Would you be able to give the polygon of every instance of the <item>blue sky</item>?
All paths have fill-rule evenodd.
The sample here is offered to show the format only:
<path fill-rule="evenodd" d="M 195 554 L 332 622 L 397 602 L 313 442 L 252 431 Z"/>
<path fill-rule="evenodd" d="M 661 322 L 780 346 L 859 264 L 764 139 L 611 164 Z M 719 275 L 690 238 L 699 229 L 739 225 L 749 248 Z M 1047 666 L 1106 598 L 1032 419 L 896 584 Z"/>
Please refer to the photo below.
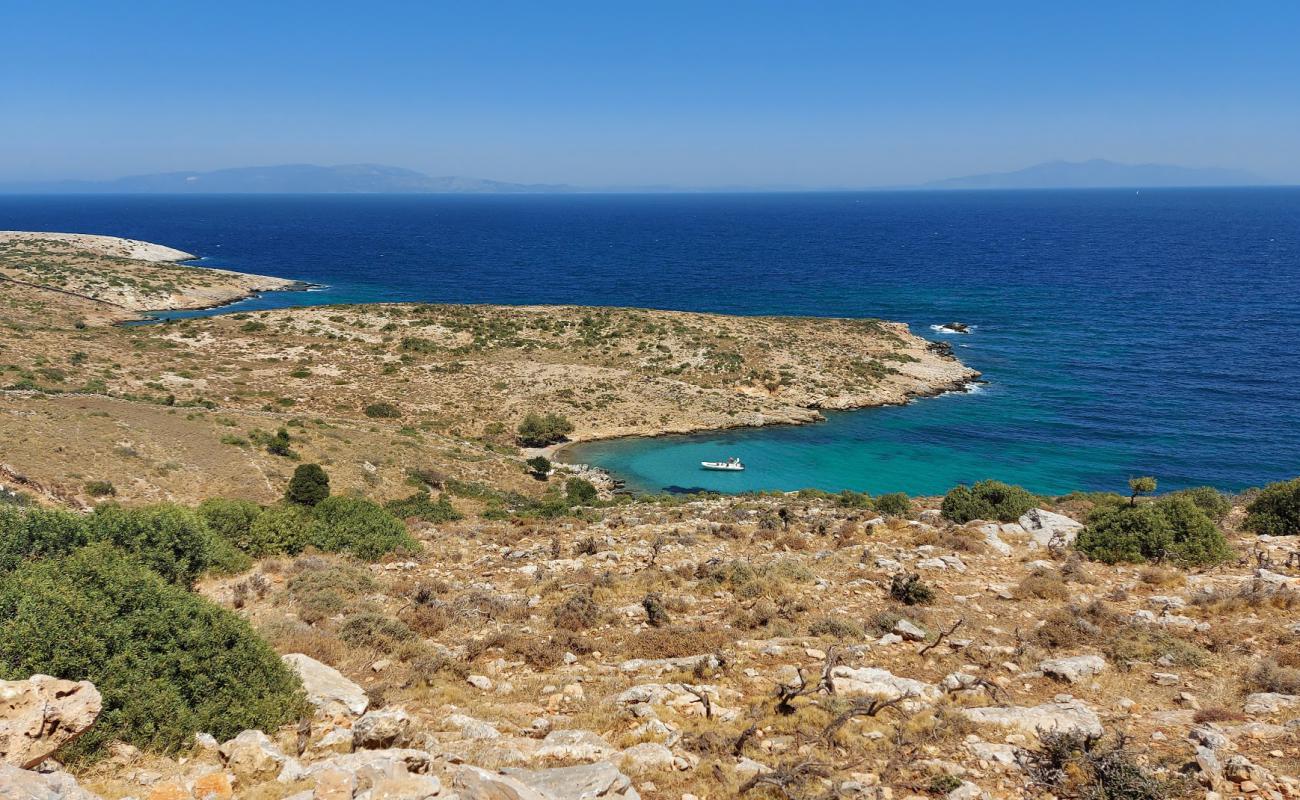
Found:
<path fill-rule="evenodd" d="M 326 0 L 63 2 L 59 0 L 2 0 L 0 35 L 0 180 L 110 177 L 133 173 L 294 162 L 395 164 L 437 174 L 593 185 L 631 184 L 853 186 L 893 185 L 1022 166 L 1058 157 L 1246 168 L 1270 179 L 1300 183 L 1300 7 L 1294 2 L 1029 2 L 625 2 L 330 2 Z"/>

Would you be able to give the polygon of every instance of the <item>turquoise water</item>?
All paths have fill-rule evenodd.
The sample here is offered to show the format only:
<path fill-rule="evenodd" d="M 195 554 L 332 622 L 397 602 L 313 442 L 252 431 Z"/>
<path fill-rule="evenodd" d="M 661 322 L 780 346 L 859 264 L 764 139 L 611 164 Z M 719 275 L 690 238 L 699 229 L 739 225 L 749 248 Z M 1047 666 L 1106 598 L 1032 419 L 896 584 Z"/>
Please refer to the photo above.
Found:
<path fill-rule="evenodd" d="M 973 334 L 947 337 L 962 358 L 989 381 L 978 393 L 921 400 L 904 407 L 829 414 L 824 424 L 583 445 L 572 457 L 612 469 L 636 488 L 793 489 L 806 487 L 938 493 L 958 482 L 995 477 L 1045 492 L 1120 488 L 1131 474 L 1156 474 L 1164 488 L 1206 484 L 1234 490 L 1300 474 L 1300 363 L 1295 343 L 1300 324 L 1300 188 L 757 195 L 428 196 L 0 196 L 0 229 L 83 231 L 151 240 L 200 254 L 208 265 L 326 284 L 322 292 L 267 294 L 225 311 L 311 303 L 410 301 L 619 305 L 749 314 L 873 317 L 906 321 L 919 334 L 940 338 L 929 326 L 957 319 L 975 326 Z M 701 472 L 697 463 L 736 455 L 750 466 L 743 474 Z"/>

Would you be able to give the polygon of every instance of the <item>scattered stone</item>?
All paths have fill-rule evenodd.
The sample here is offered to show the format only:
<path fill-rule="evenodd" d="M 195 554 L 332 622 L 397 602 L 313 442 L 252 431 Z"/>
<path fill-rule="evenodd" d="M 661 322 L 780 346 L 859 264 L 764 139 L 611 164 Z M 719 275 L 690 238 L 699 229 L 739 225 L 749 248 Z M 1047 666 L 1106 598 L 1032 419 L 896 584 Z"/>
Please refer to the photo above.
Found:
<path fill-rule="evenodd" d="M 1083 655 L 1078 656 L 1046 660 L 1040 663 L 1039 668 L 1044 674 L 1056 679 L 1065 681 L 1072 684 L 1101 673 L 1106 667 L 1106 662 L 1104 658 L 1098 655 Z"/>
<path fill-rule="evenodd" d="M 667 747 L 659 743 L 647 742 L 632 746 L 624 750 L 621 756 L 621 764 L 626 771 L 634 775 L 639 775 L 651 772 L 674 769 L 676 765 L 676 759 L 671 750 Z"/>
<path fill-rule="evenodd" d="M 385 749 L 403 745 L 409 741 L 410 730 L 412 722 L 408 714 L 402 708 L 387 708 L 367 712 L 354 723 L 352 730 L 352 746 L 359 749 Z"/>
<path fill-rule="evenodd" d="M 246 730 L 220 746 L 220 755 L 227 768 L 242 781 L 248 783 L 256 783 L 275 778 L 286 764 L 287 757 L 271 740 L 265 733 L 259 730 Z"/>
<path fill-rule="evenodd" d="M 34 767 L 65 745 L 75 740 L 90 728 L 100 713 L 102 703 L 99 691 L 88 681 L 75 682 L 38 674 L 25 680 L 0 681 L 0 762 L 24 768 Z"/>
<path fill-rule="evenodd" d="M 627 776 L 610 762 L 598 762 L 593 764 L 540 770 L 514 769 L 502 769 L 502 774 L 515 780 L 538 793 L 542 797 L 557 800 L 588 800 L 592 798 L 606 798 L 626 800 L 639 800 L 640 796 Z"/>
<path fill-rule="evenodd" d="M 1267 715 L 1276 714 L 1282 711 L 1300 707 L 1300 695 L 1293 695 L 1277 693 L 1257 693 L 1247 696 L 1244 708 L 1245 713 L 1253 715 Z"/>
<path fill-rule="evenodd" d="M 892 626 L 892 631 L 907 640 L 914 641 L 924 641 L 927 637 L 927 633 L 924 629 L 908 620 L 904 619 L 900 619 Z"/>
<path fill-rule="evenodd" d="M 466 678 L 467 683 L 474 687 L 484 691 L 490 691 L 493 687 L 493 683 L 491 679 L 485 676 L 476 674 L 470 675 Z"/>
<path fill-rule="evenodd" d="M 617 753 L 617 749 L 596 733 L 585 730 L 559 730 L 548 733 L 535 753 L 539 758 L 572 761 L 596 761 L 606 759 Z"/>

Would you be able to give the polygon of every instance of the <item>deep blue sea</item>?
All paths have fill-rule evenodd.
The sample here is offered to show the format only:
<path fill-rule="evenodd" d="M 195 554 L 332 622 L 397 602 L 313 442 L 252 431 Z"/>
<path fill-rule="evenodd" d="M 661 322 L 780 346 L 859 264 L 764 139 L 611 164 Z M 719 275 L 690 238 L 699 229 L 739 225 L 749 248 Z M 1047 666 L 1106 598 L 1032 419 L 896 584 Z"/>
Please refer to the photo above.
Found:
<path fill-rule="evenodd" d="M 955 320 L 975 326 L 970 335 L 948 336 L 962 360 L 983 372 L 988 383 L 971 393 L 917 401 L 909 406 L 830 414 L 826 424 L 582 445 L 573 458 L 611 468 L 636 488 L 792 489 L 806 487 L 938 494 L 958 482 L 996 477 L 1043 492 L 1120 488 L 1132 474 L 1155 474 L 1164 488 L 1208 484 L 1231 490 L 1300 475 L 1300 189 L 1251 189 L 709 195 L 362 196 L 0 196 L 0 229 L 79 231 L 152 240 L 202 255 L 204 264 L 327 284 L 326 291 L 267 295 L 239 306 L 257 308 L 306 303 L 404 301 L 620 305 L 734 313 L 876 317 L 906 321 L 920 334 L 939 338 L 930 325 Z M 701 473 L 698 461 L 739 455 L 750 468 L 741 474 Z"/>

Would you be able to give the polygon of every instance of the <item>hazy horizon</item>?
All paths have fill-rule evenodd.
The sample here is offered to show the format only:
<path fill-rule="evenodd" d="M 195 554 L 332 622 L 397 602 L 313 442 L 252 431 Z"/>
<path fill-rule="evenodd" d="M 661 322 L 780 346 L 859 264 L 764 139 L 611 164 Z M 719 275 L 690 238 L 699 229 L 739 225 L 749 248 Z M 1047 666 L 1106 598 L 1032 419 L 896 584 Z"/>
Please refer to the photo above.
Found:
<path fill-rule="evenodd" d="M 879 6 L 834 2 L 795 9 L 783 3 L 622 5 L 487 3 L 468 8 L 287 2 L 270 5 L 236 2 L 213 7 L 147 1 L 114 7 L 58 1 L 23 5 L 7 13 L 11 36 L 0 54 L 4 125 L 0 125 L 0 182 L 112 179 L 129 175 L 281 164 L 385 163 L 437 175 L 582 186 L 892 187 L 1023 168 L 1043 162 L 1100 160 L 1246 170 L 1271 183 L 1300 183 L 1300 53 L 1290 41 L 1300 9 L 1284 2 L 1229 6 L 1164 2 L 1065 9 L 1034 4 Z"/>

